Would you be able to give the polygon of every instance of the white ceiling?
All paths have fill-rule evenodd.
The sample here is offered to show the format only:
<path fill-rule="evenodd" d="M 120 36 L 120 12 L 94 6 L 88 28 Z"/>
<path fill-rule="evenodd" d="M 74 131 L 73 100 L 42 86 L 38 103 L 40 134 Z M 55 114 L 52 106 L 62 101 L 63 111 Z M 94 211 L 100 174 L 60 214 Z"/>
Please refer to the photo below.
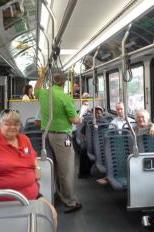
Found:
<path fill-rule="evenodd" d="M 126 5 L 132 1 L 133 0 L 107 0 L 109 1 L 103 0 L 78 0 L 77 4 L 74 10 L 71 18 L 64 33 L 62 38 L 61 49 L 75 49 L 79 50 L 80 49 L 100 30 L 123 9 Z M 53 3 L 53 9 L 52 9 L 55 15 L 57 23 L 56 24 L 56 32 L 58 32 L 58 30 L 62 21 L 63 17 L 68 1 L 69 0 L 54 0 Z M 63 64 L 64 64 L 70 59 L 72 55 L 63 55 L 61 56 L 62 60 Z"/>

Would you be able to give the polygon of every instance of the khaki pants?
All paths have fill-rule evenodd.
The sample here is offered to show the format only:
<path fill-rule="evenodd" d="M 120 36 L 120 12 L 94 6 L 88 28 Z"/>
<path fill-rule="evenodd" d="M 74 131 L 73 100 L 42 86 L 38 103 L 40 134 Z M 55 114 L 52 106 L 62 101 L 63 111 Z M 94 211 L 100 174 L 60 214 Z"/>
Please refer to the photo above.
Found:
<path fill-rule="evenodd" d="M 56 164 L 56 174 L 58 178 L 59 185 L 59 189 L 58 192 L 61 198 L 61 199 L 66 205 L 71 206 L 76 204 L 76 201 L 74 193 L 74 185 L 75 163 L 75 156 L 73 146 L 73 144 L 72 143 L 70 147 L 66 147 L 65 145 L 65 141 L 67 136 L 67 134 L 50 133 L 50 131 L 48 135 L 49 137 L 49 142 L 53 149 L 55 154 Z"/>

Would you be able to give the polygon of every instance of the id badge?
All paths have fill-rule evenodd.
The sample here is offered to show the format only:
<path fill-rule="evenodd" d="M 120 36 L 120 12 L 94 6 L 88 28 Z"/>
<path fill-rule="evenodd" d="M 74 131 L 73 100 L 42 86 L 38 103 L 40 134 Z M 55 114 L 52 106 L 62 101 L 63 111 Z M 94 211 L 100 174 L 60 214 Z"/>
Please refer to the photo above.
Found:
<path fill-rule="evenodd" d="M 69 136 L 67 136 L 64 143 L 66 147 L 70 147 L 71 145 L 71 141 Z"/>

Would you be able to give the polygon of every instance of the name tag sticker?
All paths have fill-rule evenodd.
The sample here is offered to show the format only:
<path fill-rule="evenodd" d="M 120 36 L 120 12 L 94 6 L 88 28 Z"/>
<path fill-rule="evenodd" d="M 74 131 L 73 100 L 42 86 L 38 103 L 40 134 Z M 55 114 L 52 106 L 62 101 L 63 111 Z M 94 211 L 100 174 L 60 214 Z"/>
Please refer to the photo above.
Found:
<path fill-rule="evenodd" d="M 26 155 L 30 154 L 29 148 L 27 147 L 25 147 L 24 150 L 24 154 Z"/>
<path fill-rule="evenodd" d="M 65 141 L 65 145 L 66 147 L 70 147 L 71 145 L 71 141 L 69 137 L 67 137 Z"/>

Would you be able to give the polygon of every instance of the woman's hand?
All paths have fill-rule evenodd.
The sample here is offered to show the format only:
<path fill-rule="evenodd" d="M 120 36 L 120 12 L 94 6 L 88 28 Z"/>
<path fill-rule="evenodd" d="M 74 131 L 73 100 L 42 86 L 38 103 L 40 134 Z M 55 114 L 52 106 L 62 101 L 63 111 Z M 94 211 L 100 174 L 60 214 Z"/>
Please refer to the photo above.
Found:
<path fill-rule="evenodd" d="M 36 178 L 39 180 L 41 176 L 41 170 L 40 166 L 36 166 L 35 170 Z"/>

